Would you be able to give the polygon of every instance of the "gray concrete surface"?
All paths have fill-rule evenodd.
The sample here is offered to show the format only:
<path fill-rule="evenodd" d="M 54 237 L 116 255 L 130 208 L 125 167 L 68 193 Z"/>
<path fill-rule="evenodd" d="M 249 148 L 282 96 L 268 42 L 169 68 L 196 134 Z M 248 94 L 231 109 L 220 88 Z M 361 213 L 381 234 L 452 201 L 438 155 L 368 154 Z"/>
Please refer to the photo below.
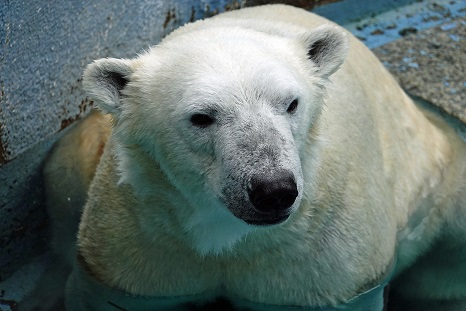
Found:
<path fill-rule="evenodd" d="M 439 107 L 448 113 L 466 123 L 466 22 L 464 17 L 459 17 L 439 26 L 408 35 L 404 38 L 375 49 L 375 53 L 395 76 L 403 87 L 409 94 L 430 102 Z"/>

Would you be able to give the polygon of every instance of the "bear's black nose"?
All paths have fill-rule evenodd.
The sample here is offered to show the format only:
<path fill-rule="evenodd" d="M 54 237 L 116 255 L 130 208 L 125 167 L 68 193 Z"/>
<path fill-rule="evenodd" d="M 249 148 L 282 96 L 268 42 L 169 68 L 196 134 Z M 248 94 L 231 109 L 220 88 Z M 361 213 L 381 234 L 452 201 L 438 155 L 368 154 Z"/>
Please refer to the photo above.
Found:
<path fill-rule="evenodd" d="M 269 172 L 272 174 L 262 175 L 264 174 L 254 175 L 251 179 L 251 187 L 249 193 L 249 198 L 254 207 L 261 212 L 266 213 L 276 213 L 287 209 L 292 206 L 298 194 L 297 186 L 292 172 L 285 170 L 279 170 L 281 171 Z"/>

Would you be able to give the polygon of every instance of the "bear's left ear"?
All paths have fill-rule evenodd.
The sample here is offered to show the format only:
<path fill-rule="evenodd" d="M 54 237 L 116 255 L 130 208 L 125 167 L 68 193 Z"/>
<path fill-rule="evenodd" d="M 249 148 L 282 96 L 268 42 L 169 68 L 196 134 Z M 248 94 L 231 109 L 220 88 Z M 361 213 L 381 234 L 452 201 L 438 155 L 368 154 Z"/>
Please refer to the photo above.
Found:
<path fill-rule="evenodd" d="M 319 72 L 323 78 L 327 78 L 338 70 L 344 61 L 347 55 L 349 46 L 347 35 L 340 29 L 336 26 L 326 24 L 318 27 L 302 36 L 301 39 L 308 51 L 308 56 L 310 60 L 312 60 L 317 67 Z"/>
<path fill-rule="evenodd" d="M 121 112 L 121 103 L 122 91 L 129 81 L 129 77 L 133 72 L 131 61 L 126 59 L 105 58 L 103 59 L 99 59 L 88 65 L 83 75 L 83 86 L 86 92 L 96 101 L 97 107 L 105 113 L 111 114 L 117 120 Z"/>

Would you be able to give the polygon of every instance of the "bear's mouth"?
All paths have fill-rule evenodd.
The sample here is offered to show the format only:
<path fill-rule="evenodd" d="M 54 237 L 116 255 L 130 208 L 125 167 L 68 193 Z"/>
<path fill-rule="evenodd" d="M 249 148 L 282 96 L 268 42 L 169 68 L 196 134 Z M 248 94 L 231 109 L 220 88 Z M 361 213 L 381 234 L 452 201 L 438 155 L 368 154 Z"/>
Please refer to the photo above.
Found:
<path fill-rule="evenodd" d="M 250 225 L 261 226 L 267 226 L 279 224 L 283 222 L 289 218 L 290 214 L 286 214 L 282 215 L 278 215 L 273 217 L 268 218 L 254 219 L 243 219 L 246 223 Z"/>

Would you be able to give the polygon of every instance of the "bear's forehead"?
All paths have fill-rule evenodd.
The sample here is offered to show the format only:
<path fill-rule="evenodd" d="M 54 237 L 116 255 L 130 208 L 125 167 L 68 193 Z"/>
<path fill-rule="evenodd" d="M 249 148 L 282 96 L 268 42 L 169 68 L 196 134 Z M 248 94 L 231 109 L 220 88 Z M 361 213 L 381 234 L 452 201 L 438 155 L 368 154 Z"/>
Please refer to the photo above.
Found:
<path fill-rule="evenodd" d="M 296 41 L 288 38 L 270 35 L 248 29 L 218 27 L 220 28 L 208 29 L 175 37 L 151 49 L 144 59 L 159 59 L 159 63 L 167 73 L 174 70 L 191 72 L 201 74 L 206 73 L 227 72 L 231 73 L 238 72 L 244 75 L 280 67 L 284 70 L 290 70 L 290 63 L 300 58 L 306 58 L 306 51 L 298 45 Z"/>
<path fill-rule="evenodd" d="M 225 86 L 241 88 L 250 87 L 256 88 L 262 85 L 269 85 L 278 86 L 282 84 L 296 83 L 299 73 L 289 64 L 297 61 L 291 57 L 281 54 L 268 43 L 258 42 L 249 39 L 233 38 L 226 37 L 218 40 L 201 40 L 188 48 L 178 49 L 172 45 L 151 50 L 151 55 L 147 55 L 142 63 L 143 69 L 146 73 L 146 80 L 159 81 L 164 84 L 175 83 L 182 85 L 186 88 L 209 89 Z M 158 60 L 155 66 L 151 63 L 153 58 Z"/>
<path fill-rule="evenodd" d="M 227 33 L 215 31 L 211 35 L 203 32 L 201 36 L 188 37 L 182 36 L 164 43 L 152 49 L 139 59 L 138 83 L 143 92 L 151 98 L 161 99 L 172 102 L 176 101 L 191 102 L 249 102 L 256 99 L 263 99 L 273 102 L 280 102 L 299 95 L 308 78 L 309 74 L 303 67 L 303 63 L 307 61 L 305 50 L 296 52 L 301 47 L 291 40 L 254 33 L 243 32 L 237 30 Z"/>

